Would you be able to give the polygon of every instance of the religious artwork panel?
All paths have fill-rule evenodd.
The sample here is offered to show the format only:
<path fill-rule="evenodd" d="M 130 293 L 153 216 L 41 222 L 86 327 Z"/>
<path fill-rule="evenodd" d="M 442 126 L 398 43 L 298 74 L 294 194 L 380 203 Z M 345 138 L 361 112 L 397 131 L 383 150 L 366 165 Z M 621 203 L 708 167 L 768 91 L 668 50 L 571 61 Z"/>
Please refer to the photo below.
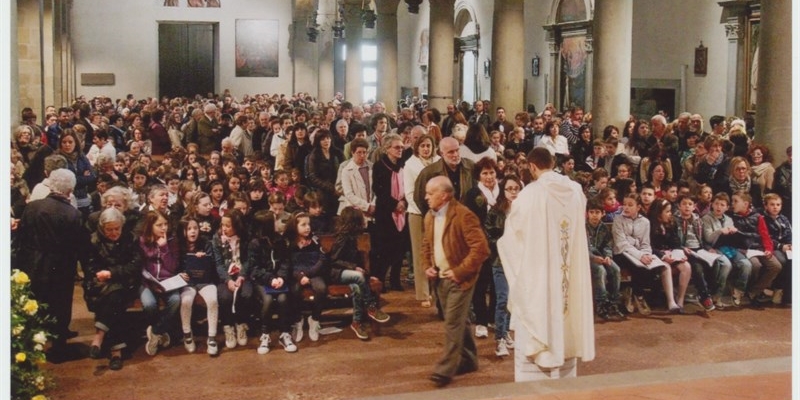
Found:
<path fill-rule="evenodd" d="M 278 42 L 279 32 L 279 20 L 262 20 L 236 19 L 235 48 L 235 63 L 236 77 L 278 77 L 279 69 L 279 46 Z"/>
<path fill-rule="evenodd" d="M 746 28 L 747 30 L 745 38 L 746 54 L 745 76 L 746 84 L 744 92 L 745 100 L 745 109 L 749 112 L 755 112 L 757 102 L 758 88 L 758 59 L 759 55 L 758 42 L 760 31 L 760 18 L 752 18 L 748 20 Z"/>
<path fill-rule="evenodd" d="M 588 53 L 586 49 L 586 36 L 564 37 L 561 46 L 560 56 L 561 60 L 561 79 L 560 86 L 562 103 L 561 105 L 563 109 L 575 106 L 585 107 L 586 87 L 586 64 Z"/>

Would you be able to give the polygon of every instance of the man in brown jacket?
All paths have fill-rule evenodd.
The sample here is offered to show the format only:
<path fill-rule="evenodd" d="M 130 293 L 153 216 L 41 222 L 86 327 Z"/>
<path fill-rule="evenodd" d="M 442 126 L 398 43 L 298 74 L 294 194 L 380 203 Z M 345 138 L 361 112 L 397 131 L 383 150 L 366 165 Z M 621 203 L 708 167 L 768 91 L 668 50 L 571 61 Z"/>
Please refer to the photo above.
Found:
<path fill-rule="evenodd" d="M 435 281 L 434 285 L 444 313 L 445 331 L 445 342 L 444 355 L 437 364 L 430 378 L 439 388 L 451 383 L 452 376 L 476 371 L 478 367 L 477 349 L 469 327 L 468 317 L 475 284 L 480 268 L 489 255 L 488 243 L 478 217 L 454 198 L 454 188 L 447 176 L 437 176 L 430 179 L 425 186 L 425 199 L 430 209 L 424 219 L 423 262 L 427 277 Z"/>

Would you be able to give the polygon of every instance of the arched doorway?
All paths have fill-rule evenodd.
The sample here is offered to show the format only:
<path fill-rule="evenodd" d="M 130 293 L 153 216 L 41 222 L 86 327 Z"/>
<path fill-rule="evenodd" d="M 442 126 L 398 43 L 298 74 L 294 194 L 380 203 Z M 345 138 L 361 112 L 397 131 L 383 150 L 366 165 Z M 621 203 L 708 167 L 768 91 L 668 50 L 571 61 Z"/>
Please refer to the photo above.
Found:
<path fill-rule="evenodd" d="M 591 109 L 592 97 L 592 83 L 593 37 L 592 33 L 593 5 L 593 0 L 554 0 L 548 20 L 548 24 L 543 27 L 547 30 L 547 41 L 549 46 L 552 83 L 548 89 L 548 101 L 553 103 L 557 109 L 566 109 L 572 106 L 579 106 L 585 109 Z"/>
<path fill-rule="evenodd" d="M 478 84 L 478 67 L 480 28 L 475 19 L 474 12 L 462 3 L 456 5 L 454 26 L 455 38 L 456 71 L 454 71 L 454 76 L 457 77 L 457 99 L 471 103 L 480 98 L 481 94 Z"/>

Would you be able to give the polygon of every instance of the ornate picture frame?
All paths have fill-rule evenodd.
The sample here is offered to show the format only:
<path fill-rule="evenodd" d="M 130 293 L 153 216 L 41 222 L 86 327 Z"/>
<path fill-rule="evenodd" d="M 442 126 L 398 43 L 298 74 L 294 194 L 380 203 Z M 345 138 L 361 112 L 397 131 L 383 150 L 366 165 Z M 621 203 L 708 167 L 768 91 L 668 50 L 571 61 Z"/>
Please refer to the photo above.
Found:
<path fill-rule="evenodd" d="M 697 75 L 707 75 L 708 53 L 708 48 L 703 46 L 702 41 L 699 46 L 695 48 L 694 69 L 694 73 Z"/>

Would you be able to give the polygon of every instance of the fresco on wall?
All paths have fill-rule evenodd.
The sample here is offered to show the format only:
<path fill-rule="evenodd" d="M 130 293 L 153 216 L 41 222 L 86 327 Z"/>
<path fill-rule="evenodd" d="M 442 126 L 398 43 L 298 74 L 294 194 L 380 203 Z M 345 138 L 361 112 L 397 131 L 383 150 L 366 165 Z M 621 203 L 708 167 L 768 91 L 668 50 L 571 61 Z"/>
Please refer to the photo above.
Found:
<path fill-rule="evenodd" d="M 279 47 L 278 43 L 279 33 L 279 20 L 259 20 L 237 19 L 235 35 L 235 63 L 236 77 L 278 77 L 278 67 Z"/>
<path fill-rule="evenodd" d="M 187 6 L 193 8 L 202 8 L 206 7 L 213 8 L 217 8 L 221 7 L 220 0 L 163 0 L 163 7 L 181 7 L 181 2 L 185 1 Z"/>
<path fill-rule="evenodd" d="M 558 7 L 556 22 L 560 23 L 564 22 L 581 21 L 586 20 L 586 8 L 583 0 L 562 0 Z"/>
<path fill-rule="evenodd" d="M 586 62 L 587 58 L 586 43 L 586 38 L 583 36 L 563 38 L 560 54 L 561 60 L 561 78 L 560 87 L 562 103 L 561 105 L 562 109 L 566 109 L 575 106 L 585 107 L 586 87 Z"/>

